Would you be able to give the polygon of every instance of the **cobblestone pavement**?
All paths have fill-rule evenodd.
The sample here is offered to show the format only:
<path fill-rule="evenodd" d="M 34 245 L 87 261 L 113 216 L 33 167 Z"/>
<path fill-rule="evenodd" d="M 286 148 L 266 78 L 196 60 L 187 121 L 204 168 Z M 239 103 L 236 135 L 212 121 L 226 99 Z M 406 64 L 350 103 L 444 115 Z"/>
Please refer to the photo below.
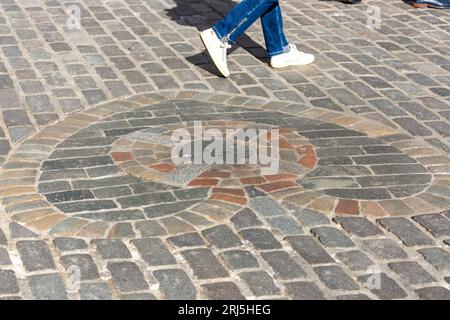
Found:
<path fill-rule="evenodd" d="M 418 10 L 398 1 L 366 1 L 353 7 L 330 1 L 283 1 L 287 35 L 303 50 L 317 54 L 315 65 L 275 71 L 268 67 L 259 26 L 252 27 L 230 54 L 231 79 L 219 79 L 204 54 L 196 32 L 216 21 L 234 4 L 228 0 L 152 0 L 82 1 L 0 0 L 0 155 L 0 299 L 283 299 L 450 299 L 450 107 L 450 14 L 448 10 Z M 255 166 L 173 166 L 168 160 L 170 155 L 159 134 L 190 127 L 195 119 L 215 128 L 255 127 L 280 129 L 281 169 L 278 175 L 261 175 Z M 368 5 L 381 7 L 381 26 L 375 31 L 366 27 Z M 81 31 L 68 27 L 68 11 L 81 7 Z M 79 277 L 82 285 L 73 286 Z"/>

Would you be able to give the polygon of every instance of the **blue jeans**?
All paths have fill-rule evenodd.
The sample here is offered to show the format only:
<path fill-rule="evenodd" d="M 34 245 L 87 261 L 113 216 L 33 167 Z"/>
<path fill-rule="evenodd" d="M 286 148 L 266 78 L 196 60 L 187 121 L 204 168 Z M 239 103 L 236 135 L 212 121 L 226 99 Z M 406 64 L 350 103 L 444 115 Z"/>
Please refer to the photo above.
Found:
<path fill-rule="evenodd" d="M 243 33 L 259 18 L 261 18 L 264 36 L 266 44 L 266 49 L 269 56 L 273 56 L 289 51 L 289 44 L 285 36 L 283 29 L 283 22 L 280 5 L 278 0 L 243 0 L 222 20 L 212 27 L 221 41 L 228 41 L 235 43 L 238 37 Z"/>

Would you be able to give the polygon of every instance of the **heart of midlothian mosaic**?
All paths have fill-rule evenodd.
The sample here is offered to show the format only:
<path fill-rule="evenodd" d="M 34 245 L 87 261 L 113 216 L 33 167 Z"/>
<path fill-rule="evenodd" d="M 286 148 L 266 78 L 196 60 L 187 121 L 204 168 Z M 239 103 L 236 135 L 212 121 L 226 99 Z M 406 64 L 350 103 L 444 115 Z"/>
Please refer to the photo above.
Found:
<path fill-rule="evenodd" d="M 191 100 L 175 100 L 162 102 L 116 114 L 83 128 L 57 145 L 48 158 L 43 160 L 38 179 L 38 194 L 62 215 L 60 221 L 49 229 L 50 234 L 65 234 L 78 230 L 80 235 L 91 237 L 131 237 L 138 234 L 145 237 L 176 234 L 190 231 L 200 226 L 210 226 L 232 218 L 237 213 L 251 209 L 266 218 L 266 222 L 274 228 L 288 222 L 292 228 L 300 227 L 289 215 L 306 203 L 315 202 L 317 209 L 324 208 L 347 214 L 359 214 L 366 206 L 381 206 L 420 194 L 431 184 L 432 174 L 416 160 L 383 141 L 333 123 L 276 112 Z M 192 130 L 193 123 L 201 121 L 204 128 L 224 132 L 229 128 L 278 130 L 278 169 L 276 173 L 264 174 L 260 164 L 240 163 L 185 164 L 173 162 L 169 137 L 178 129 Z M 16 218 L 20 221 L 20 213 Z"/>

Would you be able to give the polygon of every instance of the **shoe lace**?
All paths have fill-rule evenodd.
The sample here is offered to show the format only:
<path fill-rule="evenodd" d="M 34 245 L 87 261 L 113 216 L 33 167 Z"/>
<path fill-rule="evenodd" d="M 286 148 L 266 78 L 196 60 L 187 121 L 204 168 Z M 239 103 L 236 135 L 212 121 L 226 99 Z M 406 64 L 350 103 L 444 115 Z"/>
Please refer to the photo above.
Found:
<path fill-rule="evenodd" d="M 289 44 L 290 49 L 296 51 L 297 49 L 296 45 L 294 44 Z"/>
<path fill-rule="evenodd" d="M 220 45 L 220 46 L 223 50 L 222 51 L 222 60 L 225 61 L 226 61 L 227 55 L 227 50 L 231 48 L 231 45 L 227 42 L 222 42 Z"/>

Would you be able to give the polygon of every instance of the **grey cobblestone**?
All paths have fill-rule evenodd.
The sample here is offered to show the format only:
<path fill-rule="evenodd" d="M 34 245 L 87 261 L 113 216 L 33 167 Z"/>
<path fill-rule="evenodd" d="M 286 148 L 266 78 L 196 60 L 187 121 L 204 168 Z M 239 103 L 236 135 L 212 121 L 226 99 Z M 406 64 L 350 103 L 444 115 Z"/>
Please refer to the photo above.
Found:
<path fill-rule="evenodd" d="M 60 276 L 55 273 L 50 274 L 44 274 L 36 275 L 28 277 L 28 280 L 31 291 L 35 299 L 42 300 L 67 300 L 67 293 L 63 282 Z"/>
<path fill-rule="evenodd" d="M 174 245 L 178 247 L 192 247 L 201 246 L 205 245 L 205 243 L 198 233 L 188 233 L 190 234 L 185 234 L 168 238 L 169 241 Z"/>
<path fill-rule="evenodd" d="M 55 269 L 55 264 L 52 255 L 46 243 L 43 241 L 37 240 L 39 241 L 19 241 L 17 244 L 17 248 L 25 267 L 29 271 L 35 271 L 49 269 Z"/>
<path fill-rule="evenodd" d="M 181 252 L 184 258 L 185 258 L 193 270 L 194 274 L 200 279 L 222 278 L 227 276 L 228 272 L 222 266 L 209 249 L 194 249 Z"/>
<path fill-rule="evenodd" d="M 311 210 L 306 209 L 300 210 L 295 210 L 294 208 L 294 214 L 299 221 L 303 224 L 307 226 L 313 226 L 327 224 L 329 223 L 329 219 L 323 214 L 322 213 Z"/>
<path fill-rule="evenodd" d="M 418 222 L 431 233 L 436 237 L 450 236 L 450 220 L 439 214 L 429 214 L 427 215 L 416 216 L 412 218 Z"/>
<path fill-rule="evenodd" d="M 292 257 L 287 252 L 283 251 L 273 251 L 269 252 L 262 253 L 262 256 L 266 262 L 270 265 L 279 278 L 283 279 L 287 279 L 302 278 L 306 277 L 306 273 Z"/>
<path fill-rule="evenodd" d="M 108 263 L 108 269 L 112 276 L 114 281 L 118 287 L 119 290 L 123 292 L 137 291 L 144 290 L 148 289 L 148 284 L 146 281 L 142 272 L 135 263 L 126 261 L 127 262 L 114 262 Z"/>
<path fill-rule="evenodd" d="M 406 293 L 394 280 L 382 272 L 380 275 L 380 288 L 374 287 L 371 291 L 381 299 L 399 299 L 404 298 L 408 295 Z M 370 276 L 362 276 L 357 278 L 362 284 L 367 286 L 368 281 Z"/>
<path fill-rule="evenodd" d="M 215 227 L 204 230 L 203 234 L 208 240 L 211 244 L 219 248 L 227 248 L 240 246 L 242 244 L 239 239 L 228 226 L 224 225 L 220 225 Z"/>
<path fill-rule="evenodd" d="M 321 280 L 329 288 L 335 290 L 356 290 L 360 287 L 338 266 L 331 265 L 329 266 L 323 266 L 315 267 L 314 270 L 317 274 Z"/>
<path fill-rule="evenodd" d="M 107 283 L 101 282 L 97 282 L 99 283 L 83 283 L 80 285 L 80 289 L 78 291 L 81 300 L 111 300 L 112 298 L 112 294 L 110 289 Z"/>
<path fill-rule="evenodd" d="M 350 247 L 354 246 L 353 241 L 343 233 L 337 229 L 330 227 L 320 227 L 311 229 L 311 233 L 324 245 L 327 247 Z"/>
<path fill-rule="evenodd" d="M 192 300 L 196 298 L 196 291 L 194 286 L 189 278 L 183 270 L 175 269 L 170 270 L 158 270 L 153 272 L 154 277 L 157 279 L 160 284 L 160 288 L 163 294 L 165 299 L 174 300 Z"/>
<path fill-rule="evenodd" d="M 250 251 L 242 250 L 230 250 L 222 253 L 224 260 L 229 267 L 234 270 L 235 269 L 256 268 L 260 266 L 257 260 L 254 256 Z"/>
<path fill-rule="evenodd" d="M 249 241 L 255 248 L 259 250 L 280 249 L 282 246 L 279 241 L 275 239 L 275 238 L 271 232 L 265 229 L 253 228 L 255 229 L 249 229 L 241 230 L 240 233 L 244 239 Z"/>
<path fill-rule="evenodd" d="M 353 251 L 348 251 L 337 253 L 336 256 L 337 260 L 345 264 L 349 269 L 357 271 L 365 271 L 370 267 L 374 265 L 374 262 L 369 259 L 366 254 L 358 250 L 351 250 Z"/>
<path fill-rule="evenodd" d="M 22 226 L 16 223 L 10 223 L 9 227 L 10 231 L 10 235 L 13 239 L 17 239 L 22 238 L 20 239 L 33 238 L 37 238 L 38 236 L 37 234 Z"/>
<path fill-rule="evenodd" d="M 93 259 L 90 255 L 86 254 L 75 254 L 71 255 L 66 255 L 61 257 L 61 262 L 67 270 L 73 266 L 78 267 L 80 271 L 80 280 L 91 280 L 99 278 L 99 274 L 98 269 Z"/>
<path fill-rule="evenodd" d="M 0 266 L 4 266 L 12 264 L 11 263 L 11 262 L 8 252 L 5 248 L 0 247 Z"/>
<path fill-rule="evenodd" d="M 378 220 L 380 224 L 398 237 L 406 246 L 427 245 L 433 244 L 433 241 L 428 237 L 419 229 L 411 222 L 403 218 L 386 218 Z"/>
<path fill-rule="evenodd" d="M 267 223 L 273 228 L 273 230 L 283 236 L 292 236 L 304 234 L 302 229 L 294 219 L 290 217 L 273 217 L 275 218 L 270 218 L 266 219 Z"/>
<path fill-rule="evenodd" d="M 15 294 L 19 293 L 19 288 L 18 284 L 17 279 L 14 272 L 9 270 L 0 270 L 0 294 Z"/>
<path fill-rule="evenodd" d="M 437 269 L 439 270 L 443 270 L 447 271 L 450 270 L 450 254 L 445 250 L 441 248 L 428 248 L 424 249 L 417 250 L 425 259 L 426 260 Z"/>
<path fill-rule="evenodd" d="M 385 239 L 373 239 L 367 240 L 362 242 L 362 248 L 373 254 L 376 258 L 385 260 L 392 259 L 402 259 L 407 258 L 407 253 L 397 244 L 393 241 L 389 239 L 383 238 Z"/>
<path fill-rule="evenodd" d="M 141 239 L 133 240 L 132 242 L 136 247 L 143 260 L 148 264 L 154 266 L 175 264 L 176 262 L 174 258 L 168 249 L 160 239 Z"/>
<path fill-rule="evenodd" d="M 346 231 L 359 237 L 367 237 L 376 236 L 382 234 L 382 231 L 378 227 L 371 223 L 368 219 L 361 217 L 338 217 L 333 219 L 342 226 Z"/>
<path fill-rule="evenodd" d="M 95 240 L 94 243 L 100 255 L 103 259 L 114 259 L 127 258 L 131 258 L 131 253 L 125 245 L 121 240 Z"/>
<path fill-rule="evenodd" d="M 2 230 L 1 228 L 0 230 L 0 245 L 6 246 L 8 242 L 7 238 L 6 240 L 6 236 L 5 234 Z"/>
<path fill-rule="evenodd" d="M 302 282 L 296 282 L 286 283 L 285 285 L 287 289 L 289 295 L 293 298 L 297 300 L 321 300 L 325 299 L 324 294 L 320 290 L 314 283 L 301 281 Z"/>
<path fill-rule="evenodd" d="M 238 287 L 234 283 L 230 282 L 216 282 L 218 283 L 202 284 L 202 290 L 207 298 L 213 300 L 242 300 L 245 298 L 240 291 Z"/>
<path fill-rule="evenodd" d="M 231 220 L 238 229 L 240 229 L 252 227 L 256 227 L 262 225 L 262 222 L 258 219 L 256 215 L 251 209 L 245 208 L 234 215 L 231 219 Z"/>
<path fill-rule="evenodd" d="M 297 236 L 295 237 L 288 237 L 287 240 L 295 251 L 299 253 L 307 262 L 311 264 L 315 264 L 330 263 L 335 261 L 331 257 L 312 237 L 308 236 Z"/>
<path fill-rule="evenodd" d="M 443 287 L 426 287 L 428 288 L 423 288 L 416 290 L 417 295 L 422 299 L 429 300 L 449 300 L 450 298 L 450 291 L 447 289 Z"/>
<path fill-rule="evenodd" d="M 280 289 L 276 286 L 271 277 L 266 272 L 261 271 L 257 271 L 253 272 L 243 272 L 238 275 L 246 282 L 252 292 L 256 296 L 267 296 L 276 295 L 280 293 Z"/>
<path fill-rule="evenodd" d="M 340 295 L 335 298 L 338 300 L 359 300 L 357 301 L 364 300 L 370 300 L 370 298 L 363 294 L 351 294 L 347 295 Z"/>
<path fill-rule="evenodd" d="M 411 284 L 418 284 L 434 282 L 436 280 L 425 270 L 416 262 L 395 262 L 393 263 L 389 263 L 388 265 L 391 269 L 402 277 Z"/>

